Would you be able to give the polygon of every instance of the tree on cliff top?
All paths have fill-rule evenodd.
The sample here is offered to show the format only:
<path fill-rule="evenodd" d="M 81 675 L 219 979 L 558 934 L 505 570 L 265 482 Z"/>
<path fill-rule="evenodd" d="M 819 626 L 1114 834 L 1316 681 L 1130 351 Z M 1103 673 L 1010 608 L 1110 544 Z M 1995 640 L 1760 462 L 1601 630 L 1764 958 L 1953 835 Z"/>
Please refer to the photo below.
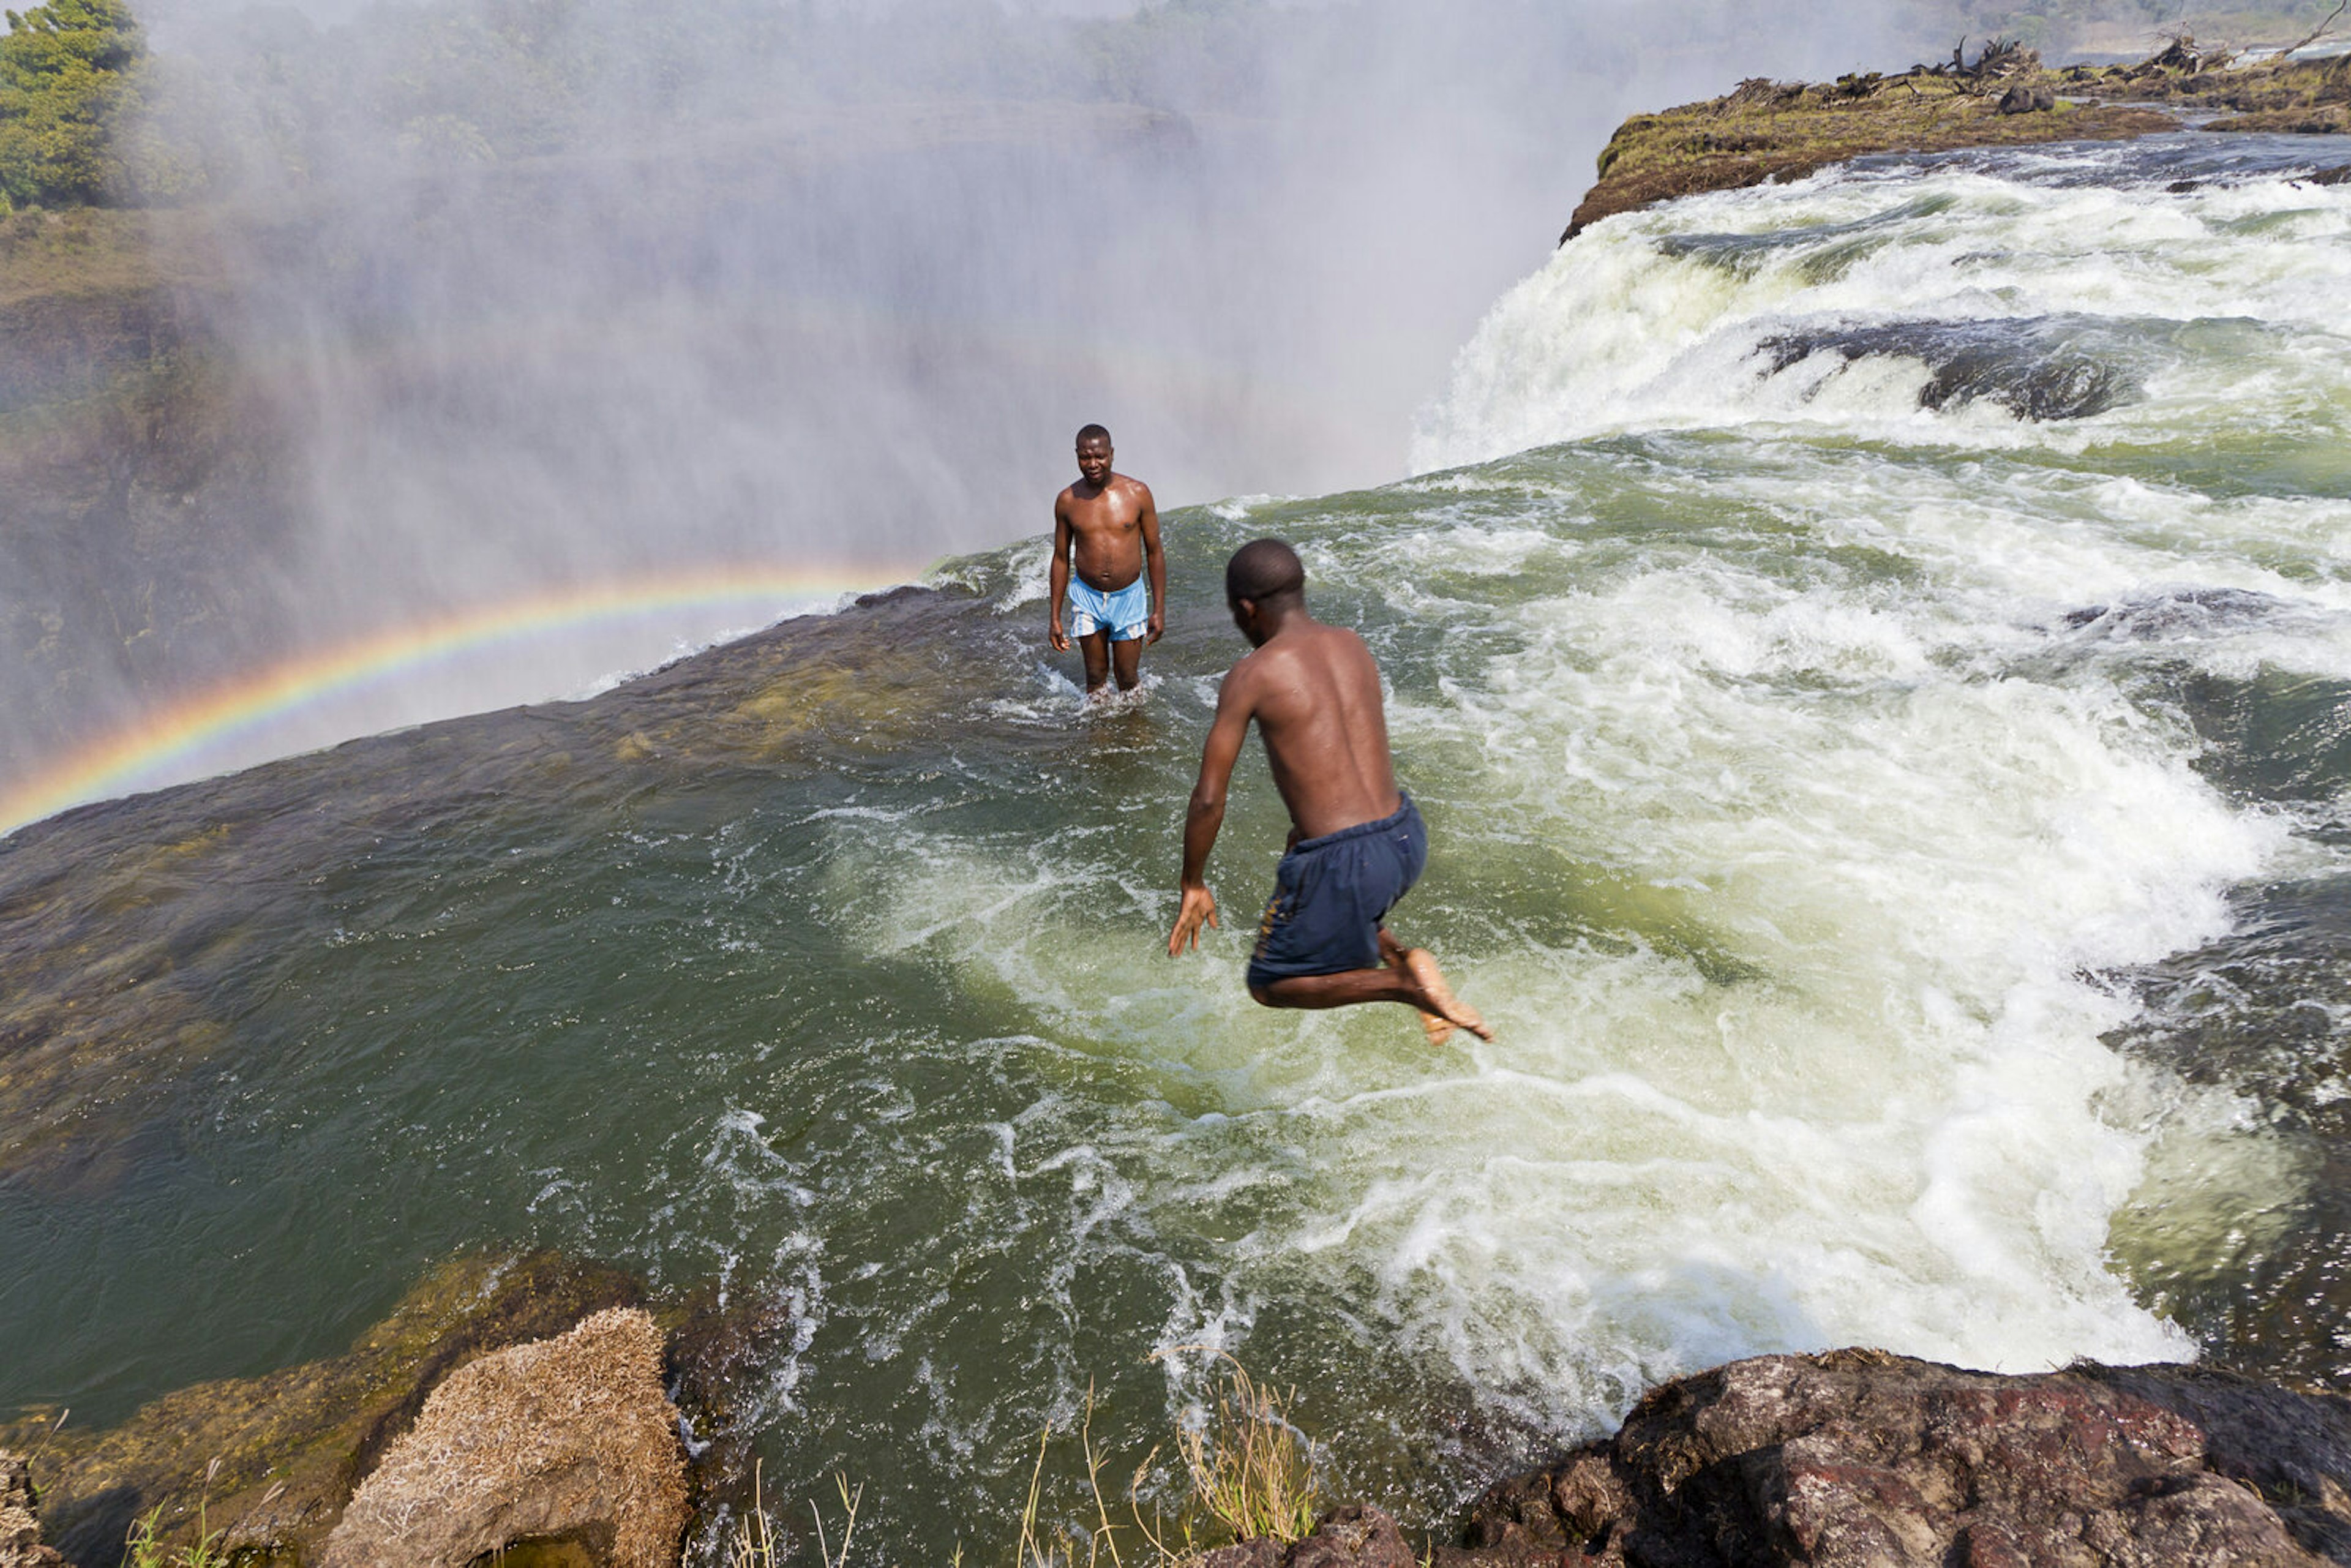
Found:
<path fill-rule="evenodd" d="M 48 0 L 22 13 L 6 11 L 7 34 L 0 39 L 0 201 L 72 204 L 103 200 L 113 171 L 108 136 L 111 122 L 132 102 L 131 73 L 145 54 L 139 25 L 122 0 Z"/>

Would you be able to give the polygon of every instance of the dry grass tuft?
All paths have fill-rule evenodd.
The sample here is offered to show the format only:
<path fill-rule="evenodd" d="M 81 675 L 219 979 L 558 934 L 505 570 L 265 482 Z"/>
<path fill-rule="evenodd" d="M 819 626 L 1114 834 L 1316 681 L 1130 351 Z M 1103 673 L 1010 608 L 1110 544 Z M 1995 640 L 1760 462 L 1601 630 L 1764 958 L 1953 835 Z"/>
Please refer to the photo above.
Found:
<path fill-rule="evenodd" d="M 1188 1493 L 1176 1526 L 1144 1518 L 1141 1494 L 1160 1451 L 1155 1448 L 1135 1470 L 1124 1498 L 1133 1523 L 1115 1524 L 1101 1480 L 1108 1461 L 1091 1437 L 1095 1396 L 1090 1387 L 1080 1435 L 1095 1518 L 1091 1526 L 1059 1538 L 1040 1523 L 1045 1464 L 1054 1428 L 1049 1424 L 1039 1437 L 1011 1568 L 1125 1568 L 1130 1551 L 1139 1568 L 1183 1568 L 1199 1556 L 1198 1534 L 1295 1542 L 1311 1533 L 1319 1503 L 1311 1443 L 1289 1418 L 1294 1394 L 1274 1392 L 1257 1384 L 1230 1354 L 1207 1346 L 1176 1346 L 1151 1357 L 1205 1351 L 1223 1365 L 1213 1410 L 1200 1425 L 1180 1427 L 1174 1438 L 1186 1474 Z M 787 1558 L 761 1492 L 761 1473 L 755 1468 L 754 1499 L 731 1543 L 726 1568 L 778 1568 Z M 843 1520 L 837 1549 L 828 1537 L 821 1511 L 812 1504 L 821 1568 L 844 1568 L 862 1493 L 836 1474 Z M 963 1551 L 956 1547 L 951 1563 L 960 1568 Z"/>
<path fill-rule="evenodd" d="M 1295 1391 L 1278 1393 L 1255 1383 L 1239 1362 L 1223 1351 L 1212 1350 L 1225 1368 L 1213 1413 L 1203 1426 L 1180 1429 L 1176 1439 L 1189 1479 L 1192 1503 L 1239 1541 L 1260 1539 L 1293 1543 L 1311 1532 L 1319 1502 L 1311 1444 L 1289 1418 Z M 1187 1345 L 1177 1351 L 1210 1348 Z"/>

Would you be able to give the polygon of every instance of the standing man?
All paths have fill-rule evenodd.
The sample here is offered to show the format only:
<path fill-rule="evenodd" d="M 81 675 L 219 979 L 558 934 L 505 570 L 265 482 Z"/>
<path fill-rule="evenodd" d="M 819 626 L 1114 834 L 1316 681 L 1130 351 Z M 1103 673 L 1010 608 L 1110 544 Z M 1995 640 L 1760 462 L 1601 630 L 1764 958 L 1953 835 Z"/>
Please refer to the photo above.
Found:
<path fill-rule="evenodd" d="M 1171 956 L 1196 945 L 1201 925 L 1217 924 L 1216 901 L 1204 882 L 1205 865 L 1222 822 L 1229 777 L 1253 719 L 1293 825 L 1248 972 L 1249 992 L 1261 1006 L 1323 1009 L 1375 1000 L 1416 1007 L 1431 1044 L 1442 1043 L 1458 1026 L 1489 1040 L 1493 1033 L 1479 1015 L 1456 998 L 1429 953 L 1403 947 L 1384 928 L 1384 916 L 1418 877 L 1426 861 L 1426 833 L 1416 807 L 1394 779 L 1378 669 L 1362 640 L 1352 631 L 1319 623 L 1305 610 L 1303 565 L 1290 546 L 1268 538 L 1243 546 L 1228 563 L 1225 591 L 1235 622 L 1254 649 L 1233 665 L 1223 683 L 1186 822 L 1180 909 L 1168 943 Z"/>
<path fill-rule="evenodd" d="M 1113 444 L 1107 429 L 1098 423 L 1083 426 L 1075 439 L 1080 478 L 1059 494 L 1054 506 L 1054 538 L 1049 581 L 1050 647 L 1066 653 L 1073 637 L 1082 652 L 1088 700 L 1098 696 L 1113 668 L 1120 691 L 1133 691 L 1139 683 L 1139 656 L 1144 644 L 1158 641 L 1164 631 L 1165 571 L 1155 501 L 1144 483 L 1112 471 Z"/>

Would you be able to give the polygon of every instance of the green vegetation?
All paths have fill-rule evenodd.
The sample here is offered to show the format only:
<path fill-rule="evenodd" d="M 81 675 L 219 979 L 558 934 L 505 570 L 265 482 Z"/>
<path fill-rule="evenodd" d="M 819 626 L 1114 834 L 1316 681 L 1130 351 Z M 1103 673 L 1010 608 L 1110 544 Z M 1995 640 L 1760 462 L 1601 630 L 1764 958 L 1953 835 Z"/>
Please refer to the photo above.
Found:
<path fill-rule="evenodd" d="M 221 1545 L 226 1532 L 209 1530 L 208 1512 L 210 1489 L 219 1471 L 221 1460 L 215 1457 L 207 1469 L 199 1503 L 194 1542 L 169 1549 L 157 1534 L 164 1506 L 158 1504 L 134 1523 L 127 1536 L 124 1568 L 224 1568 L 227 1557 Z"/>
<path fill-rule="evenodd" d="M 133 75 L 145 52 L 141 30 L 123 0 L 48 0 L 47 4 L 5 14 L 9 32 L 0 39 L 0 204 L 78 204 L 103 200 L 114 173 L 108 130 L 135 99 Z"/>

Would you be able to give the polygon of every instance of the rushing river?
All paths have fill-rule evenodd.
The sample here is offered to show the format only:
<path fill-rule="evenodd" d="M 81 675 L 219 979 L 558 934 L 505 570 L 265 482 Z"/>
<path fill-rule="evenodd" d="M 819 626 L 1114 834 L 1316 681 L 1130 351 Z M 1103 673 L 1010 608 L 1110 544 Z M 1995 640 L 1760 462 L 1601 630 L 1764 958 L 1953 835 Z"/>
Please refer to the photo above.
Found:
<path fill-rule="evenodd" d="M 232 883 L 154 871 L 132 907 L 204 906 L 157 986 L 214 1027 L 161 1114 L 82 1180 L 0 1184 L 0 1403 L 61 1401 L 100 1425 L 171 1387 L 337 1352 L 437 1259 L 471 1243 L 531 1241 L 792 1307 L 799 1327 L 765 1375 L 769 1491 L 810 1498 L 839 1469 L 867 1485 L 859 1560 L 912 1562 L 942 1539 L 1006 1560 L 1039 1429 L 1083 1408 L 1119 1481 L 1201 1389 L 1196 1357 L 1150 1363 L 1162 1346 L 1219 1345 L 1296 1396 L 1332 1484 L 1433 1521 L 1516 1458 L 1603 1431 L 1649 1383 L 1745 1353 L 1858 1343 L 2001 1370 L 2203 1355 L 2307 1378 L 2344 1369 L 2351 1057 L 2351 189 L 2292 177 L 2351 162 L 2351 143 L 2183 135 L 2135 145 L 1874 161 L 1796 184 L 1690 199 L 1595 226 L 1498 304 L 1422 425 L 1412 481 L 1318 499 L 1242 499 L 1168 517 L 1174 612 L 1140 706 L 1080 718 L 1070 664 L 1045 652 L 1042 540 L 942 565 L 922 613 L 850 610 L 823 636 L 902 635 L 903 680 L 844 697 L 865 720 L 810 727 L 786 758 L 631 774 L 638 750 L 480 778 L 431 731 L 366 831 L 249 852 Z M 1165 956 L 1182 809 L 1233 633 L 1217 590 L 1225 554 L 1266 532 L 1301 546 L 1317 612 L 1363 630 L 1387 673 L 1399 771 L 1430 821 L 1431 869 L 1395 920 L 1500 1030 L 1432 1052 L 1404 1009 L 1298 1016 L 1253 1008 L 1239 972 L 1284 824 L 1253 754 L 1210 873 L 1228 921 L 1186 960 Z M 202 845 L 210 812 L 263 824 L 329 810 L 360 764 L 340 752 L 28 831 L 0 848 L 0 909 L 136 840 Z M 0 956 L 92 961 L 18 916 Z M 1081 1458 L 1053 1448 L 1049 1513 L 1077 1519 Z"/>

